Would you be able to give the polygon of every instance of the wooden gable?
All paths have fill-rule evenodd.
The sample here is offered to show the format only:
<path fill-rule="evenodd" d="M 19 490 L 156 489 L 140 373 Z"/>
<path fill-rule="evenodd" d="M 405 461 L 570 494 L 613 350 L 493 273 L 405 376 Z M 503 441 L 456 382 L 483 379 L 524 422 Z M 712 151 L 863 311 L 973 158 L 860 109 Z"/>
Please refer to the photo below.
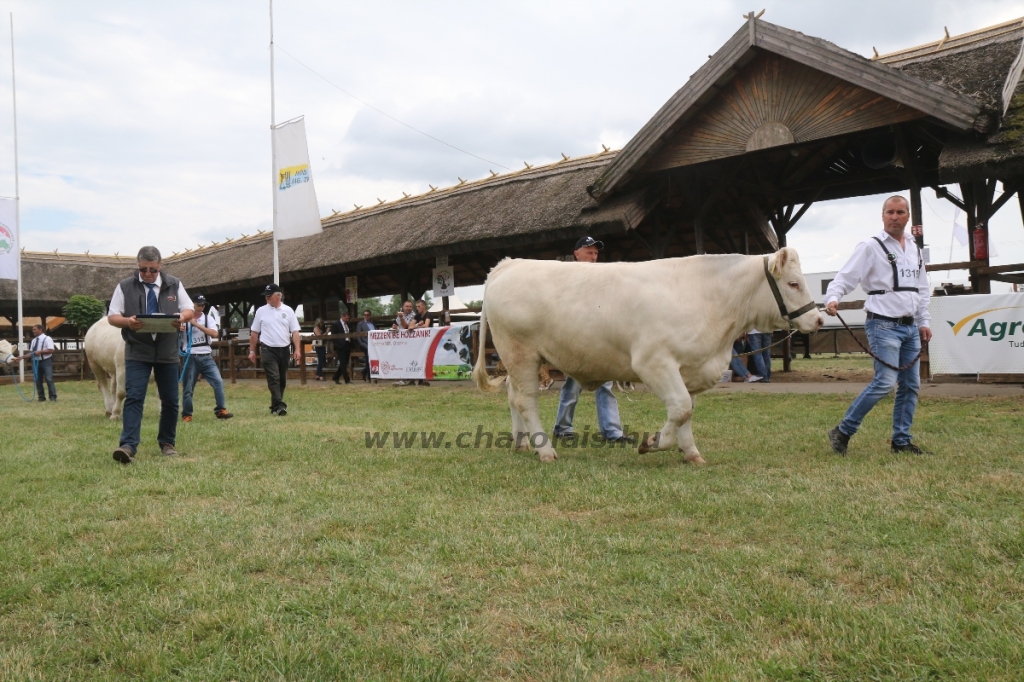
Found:
<path fill-rule="evenodd" d="M 764 51 L 748 64 L 684 125 L 646 165 L 646 172 L 696 164 L 772 147 L 831 137 L 921 118 L 926 114 L 893 100 L 776 54 Z"/>

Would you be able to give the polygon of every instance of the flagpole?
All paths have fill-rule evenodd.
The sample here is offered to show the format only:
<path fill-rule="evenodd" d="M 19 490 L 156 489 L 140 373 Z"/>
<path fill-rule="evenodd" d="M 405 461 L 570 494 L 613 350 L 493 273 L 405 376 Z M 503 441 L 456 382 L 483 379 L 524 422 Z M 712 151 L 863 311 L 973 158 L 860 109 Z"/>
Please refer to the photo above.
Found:
<path fill-rule="evenodd" d="M 17 125 L 14 51 L 13 18 L 13 11 L 10 16 L 12 67 L 12 96 L 13 114 L 15 189 L 15 247 L 18 251 L 17 256 L 17 318 L 19 359 L 24 348 L 23 335 L 23 308 L 22 285 L 22 267 L 21 258 L 22 246 L 20 236 L 20 199 L 18 165 Z M 23 384 L 25 377 L 24 359 L 19 361 L 20 373 L 20 380 Z"/>
<path fill-rule="evenodd" d="M 276 232 L 278 213 L 277 209 L 278 177 L 276 162 L 276 143 L 274 133 L 274 128 L 276 124 L 275 115 L 274 70 L 273 12 L 273 0 L 269 0 L 270 16 L 270 80 L 271 102 L 270 110 L 271 114 L 272 175 L 273 185 L 273 220 L 272 227 L 274 283 L 280 284 L 279 273 L 279 262 L 278 243 Z"/>

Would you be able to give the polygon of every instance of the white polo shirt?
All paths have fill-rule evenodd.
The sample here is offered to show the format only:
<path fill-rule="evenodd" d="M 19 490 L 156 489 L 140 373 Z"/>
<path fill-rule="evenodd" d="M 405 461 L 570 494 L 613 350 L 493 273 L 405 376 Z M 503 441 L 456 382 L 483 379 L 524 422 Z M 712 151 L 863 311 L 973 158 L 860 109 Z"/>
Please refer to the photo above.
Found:
<path fill-rule="evenodd" d="M 257 310 L 250 330 L 259 334 L 259 342 L 270 347 L 288 347 L 291 343 L 291 334 L 300 330 L 300 326 L 294 311 L 290 306 L 282 303 L 277 309 L 268 304 L 264 305 Z"/>
<path fill-rule="evenodd" d="M 921 253 L 911 236 L 905 236 L 905 247 L 883 230 L 874 237 L 859 243 L 853 254 L 828 286 L 825 300 L 826 304 L 839 300 L 846 294 L 854 290 L 859 283 L 869 295 L 864 305 L 866 311 L 892 318 L 913 316 L 919 327 L 930 327 L 930 288 Z M 892 262 L 880 245 L 880 240 L 891 255 Z M 895 291 L 896 286 L 913 290 Z M 885 292 L 873 294 L 869 292 Z"/>

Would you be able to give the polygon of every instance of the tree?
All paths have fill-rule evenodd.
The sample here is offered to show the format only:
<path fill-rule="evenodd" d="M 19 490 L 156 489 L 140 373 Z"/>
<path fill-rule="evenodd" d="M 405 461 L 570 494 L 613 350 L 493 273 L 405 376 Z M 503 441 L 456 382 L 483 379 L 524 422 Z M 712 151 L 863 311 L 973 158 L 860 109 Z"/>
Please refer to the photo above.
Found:
<path fill-rule="evenodd" d="M 386 307 L 386 314 L 392 316 L 396 315 L 401 310 L 403 301 L 401 296 L 396 294 L 392 296 Z"/>
<path fill-rule="evenodd" d="M 374 317 L 387 315 L 388 313 L 386 306 L 379 297 L 375 297 L 371 298 L 362 298 L 358 299 L 356 304 L 359 316 L 365 310 L 369 310 Z"/>
<path fill-rule="evenodd" d="M 482 308 L 483 300 L 472 300 L 464 303 L 468 309 L 469 308 L 478 309 Z"/>
<path fill-rule="evenodd" d="M 94 297 L 85 295 L 74 295 L 68 300 L 63 309 L 64 316 L 68 322 L 77 328 L 79 334 L 83 334 L 97 321 L 104 316 L 106 311 L 103 303 Z"/>

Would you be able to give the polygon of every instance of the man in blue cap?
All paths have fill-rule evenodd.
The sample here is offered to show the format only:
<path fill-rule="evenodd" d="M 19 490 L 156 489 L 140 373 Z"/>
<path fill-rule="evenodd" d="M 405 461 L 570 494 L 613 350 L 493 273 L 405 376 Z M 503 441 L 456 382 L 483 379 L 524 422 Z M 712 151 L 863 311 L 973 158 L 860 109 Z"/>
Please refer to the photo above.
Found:
<path fill-rule="evenodd" d="M 612 392 L 613 382 L 609 381 L 598 388 L 595 393 L 599 429 L 605 440 L 611 443 L 634 444 L 636 439 L 624 434 L 619 413 L 617 401 Z M 555 439 L 570 443 L 576 437 L 573 428 L 574 413 L 582 388 L 571 376 L 566 376 L 561 392 L 554 432 Z M 596 240 L 589 236 L 584 236 L 575 244 L 574 255 L 576 261 L 593 263 L 598 261 L 599 251 L 604 247 L 603 242 Z"/>

